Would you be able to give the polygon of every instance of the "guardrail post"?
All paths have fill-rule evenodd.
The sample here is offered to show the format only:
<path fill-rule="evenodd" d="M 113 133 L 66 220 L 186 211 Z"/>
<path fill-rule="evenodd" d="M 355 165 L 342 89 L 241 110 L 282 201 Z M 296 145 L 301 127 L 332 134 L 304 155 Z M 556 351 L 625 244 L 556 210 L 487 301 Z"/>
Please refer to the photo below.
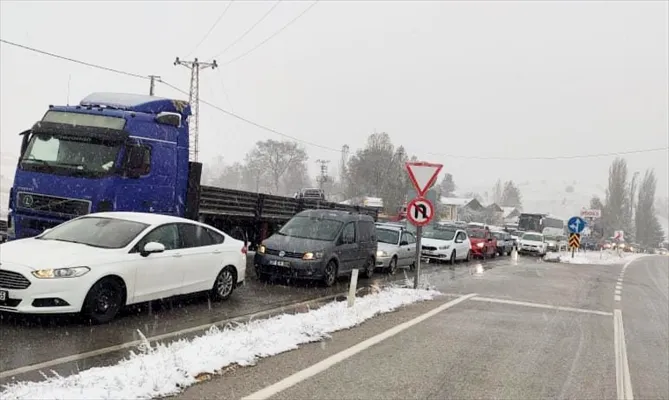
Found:
<path fill-rule="evenodd" d="M 347 299 L 348 307 L 353 307 L 353 306 L 355 302 L 357 287 L 358 273 L 359 269 L 353 269 L 352 271 L 351 278 L 349 286 L 349 290 Z"/>

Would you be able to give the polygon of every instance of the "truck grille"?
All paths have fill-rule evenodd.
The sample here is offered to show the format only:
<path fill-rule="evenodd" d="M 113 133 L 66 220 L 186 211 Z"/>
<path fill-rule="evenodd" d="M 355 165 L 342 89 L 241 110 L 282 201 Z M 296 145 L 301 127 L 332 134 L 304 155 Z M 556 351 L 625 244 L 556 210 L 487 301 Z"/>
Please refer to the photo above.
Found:
<path fill-rule="evenodd" d="M 12 271 L 0 270 L 0 288 L 11 289 L 24 289 L 28 288 L 31 284 L 29 280 L 19 273 L 14 272 Z"/>
<path fill-rule="evenodd" d="M 300 258 L 300 260 L 303 256 L 303 253 L 291 252 L 285 251 L 285 253 L 282 257 L 293 258 Z M 276 250 L 267 248 L 266 250 L 266 254 L 278 256 L 280 256 L 280 250 Z"/>
<path fill-rule="evenodd" d="M 86 200 L 80 200 L 23 192 L 17 193 L 17 204 L 18 208 L 35 211 L 54 214 L 62 216 L 67 216 L 76 217 L 90 213 L 91 206 L 91 202 Z"/>

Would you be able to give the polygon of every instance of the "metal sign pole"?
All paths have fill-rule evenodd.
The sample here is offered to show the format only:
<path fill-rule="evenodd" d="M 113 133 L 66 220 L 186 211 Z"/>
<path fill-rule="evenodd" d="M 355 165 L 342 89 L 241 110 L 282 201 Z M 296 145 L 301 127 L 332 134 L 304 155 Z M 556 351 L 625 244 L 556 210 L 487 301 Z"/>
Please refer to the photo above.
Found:
<path fill-rule="evenodd" d="M 418 289 L 419 283 L 420 274 L 421 252 L 421 248 L 422 226 L 417 226 L 416 229 L 416 260 L 415 258 L 416 274 L 414 280 L 414 289 Z"/>

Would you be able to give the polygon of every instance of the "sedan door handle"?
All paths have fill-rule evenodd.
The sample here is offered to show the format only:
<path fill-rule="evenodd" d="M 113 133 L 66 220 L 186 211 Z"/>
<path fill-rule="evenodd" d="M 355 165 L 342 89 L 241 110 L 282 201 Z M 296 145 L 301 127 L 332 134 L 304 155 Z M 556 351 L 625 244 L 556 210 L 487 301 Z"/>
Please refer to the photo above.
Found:
<path fill-rule="evenodd" d="M 183 256 L 182 255 L 181 253 L 177 253 L 172 256 L 178 258 Z"/>
<path fill-rule="evenodd" d="M 222 251 L 219 249 L 217 249 L 212 252 L 215 254 L 220 254 Z"/>

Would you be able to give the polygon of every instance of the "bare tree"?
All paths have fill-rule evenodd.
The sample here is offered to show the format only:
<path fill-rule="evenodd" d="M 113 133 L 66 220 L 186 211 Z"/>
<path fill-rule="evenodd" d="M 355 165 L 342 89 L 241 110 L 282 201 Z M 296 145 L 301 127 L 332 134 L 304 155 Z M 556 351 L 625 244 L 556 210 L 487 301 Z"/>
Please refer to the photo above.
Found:
<path fill-rule="evenodd" d="M 296 142 L 284 141 L 267 140 L 257 142 L 255 148 L 250 154 L 253 158 L 252 162 L 256 163 L 263 168 L 268 177 L 274 193 L 276 194 L 280 193 L 280 189 L 281 179 L 289 169 L 297 167 L 308 159 L 306 152 Z"/>

